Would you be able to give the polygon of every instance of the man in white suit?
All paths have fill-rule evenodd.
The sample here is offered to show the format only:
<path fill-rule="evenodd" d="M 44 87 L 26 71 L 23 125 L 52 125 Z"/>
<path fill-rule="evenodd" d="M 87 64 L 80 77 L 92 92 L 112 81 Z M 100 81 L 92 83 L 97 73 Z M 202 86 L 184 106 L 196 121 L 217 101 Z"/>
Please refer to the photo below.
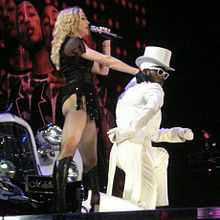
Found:
<path fill-rule="evenodd" d="M 193 132 L 188 128 L 176 127 L 164 129 L 160 128 L 161 122 L 161 110 L 164 100 L 164 92 L 162 87 L 170 72 L 175 70 L 169 66 L 171 57 L 171 51 L 164 48 L 152 46 L 145 47 L 144 55 L 136 58 L 136 64 L 144 74 L 140 79 L 136 77 L 131 80 L 126 87 L 124 92 L 120 96 L 117 103 L 116 112 L 116 119 L 117 127 L 108 131 L 109 138 L 113 144 L 110 155 L 107 194 L 111 196 L 115 170 L 117 166 L 125 171 L 125 182 L 123 194 L 123 198 L 145 209 L 154 209 L 159 206 L 169 206 L 167 184 L 167 171 L 169 155 L 164 148 L 151 146 L 153 142 L 183 142 L 193 139 Z"/>

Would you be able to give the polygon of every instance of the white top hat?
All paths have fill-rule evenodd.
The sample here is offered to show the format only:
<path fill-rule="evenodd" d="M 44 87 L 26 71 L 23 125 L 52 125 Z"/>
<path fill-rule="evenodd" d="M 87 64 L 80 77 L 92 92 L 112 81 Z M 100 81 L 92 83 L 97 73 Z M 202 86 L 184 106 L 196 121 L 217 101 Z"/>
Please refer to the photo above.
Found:
<path fill-rule="evenodd" d="M 143 70 L 144 68 L 149 67 L 156 66 L 160 66 L 166 70 L 169 71 L 175 71 L 175 69 L 170 67 L 170 61 L 172 53 L 170 50 L 164 48 L 153 46 L 146 46 L 145 49 L 144 55 L 137 58 L 135 62 L 137 66 Z"/>

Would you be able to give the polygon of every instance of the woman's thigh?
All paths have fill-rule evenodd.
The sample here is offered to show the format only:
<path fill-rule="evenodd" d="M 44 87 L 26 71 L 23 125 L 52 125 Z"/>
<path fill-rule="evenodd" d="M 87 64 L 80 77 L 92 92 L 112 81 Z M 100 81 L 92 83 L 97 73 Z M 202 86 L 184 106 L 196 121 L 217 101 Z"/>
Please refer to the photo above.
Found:
<path fill-rule="evenodd" d="M 87 115 L 85 110 L 84 109 L 80 110 L 76 110 L 76 96 L 75 94 L 71 96 L 64 102 L 62 109 L 63 114 L 65 118 L 64 122 L 63 131 L 63 141 L 64 143 L 70 139 L 75 139 L 75 141 L 79 143 L 80 140 L 82 136 L 84 130 L 86 126 L 87 120 Z"/>

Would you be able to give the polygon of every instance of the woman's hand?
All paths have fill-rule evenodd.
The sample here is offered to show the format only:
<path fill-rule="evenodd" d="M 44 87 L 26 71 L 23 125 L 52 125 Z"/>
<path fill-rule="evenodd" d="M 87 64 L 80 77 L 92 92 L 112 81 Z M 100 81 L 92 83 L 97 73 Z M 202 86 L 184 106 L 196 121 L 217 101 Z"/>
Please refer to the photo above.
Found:
<path fill-rule="evenodd" d="M 102 47 L 103 49 L 106 48 L 110 48 L 111 46 L 111 40 L 104 40 L 102 43 Z"/>
<path fill-rule="evenodd" d="M 139 72 L 135 74 L 136 79 L 137 83 L 141 83 L 149 80 L 148 79 L 148 78 L 146 74 L 145 74 L 140 70 Z"/>

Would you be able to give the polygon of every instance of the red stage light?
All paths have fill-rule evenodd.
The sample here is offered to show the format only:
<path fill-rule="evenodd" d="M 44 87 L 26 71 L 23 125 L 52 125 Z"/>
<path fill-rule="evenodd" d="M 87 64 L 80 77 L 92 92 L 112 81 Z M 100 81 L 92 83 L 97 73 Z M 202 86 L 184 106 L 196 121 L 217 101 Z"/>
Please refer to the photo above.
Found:
<path fill-rule="evenodd" d="M 137 16 L 135 16 L 135 22 L 138 24 L 140 24 L 140 18 Z"/>
<path fill-rule="evenodd" d="M 90 5 L 90 0 L 86 0 L 86 5 Z"/>
<path fill-rule="evenodd" d="M 93 14 L 93 20 L 96 21 L 98 20 L 97 14 Z"/>
<path fill-rule="evenodd" d="M 121 3 L 123 7 L 126 7 L 127 3 L 126 0 L 121 0 Z"/>
<path fill-rule="evenodd" d="M 117 47 L 116 50 L 116 55 L 121 56 L 121 48 Z"/>
<path fill-rule="evenodd" d="M 97 1 L 93 1 L 92 5 L 94 9 L 97 9 L 98 7 L 98 5 Z"/>
<path fill-rule="evenodd" d="M 202 132 L 203 138 L 207 140 L 210 139 L 211 135 L 211 134 L 204 130 L 202 130 Z"/>
<path fill-rule="evenodd" d="M 144 16 L 146 14 L 146 10 L 143 6 L 141 9 L 141 12 Z"/>
<path fill-rule="evenodd" d="M 134 8 L 136 9 L 134 10 L 138 12 L 140 7 L 139 6 L 138 4 L 135 4 Z"/>
<path fill-rule="evenodd" d="M 141 48 L 141 43 L 138 39 L 136 42 L 136 48 L 139 49 Z"/>
<path fill-rule="evenodd" d="M 100 6 L 101 11 L 104 11 L 105 9 L 105 7 L 103 3 L 101 3 Z"/>
<path fill-rule="evenodd" d="M 109 27 L 113 28 L 111 27 L 113 27 L 113 23 L 112 18 L 108 18 L 107 22 Z"/>
<path fill-rule="evenodd" d="M 130 1 L 128 2 L 128 6 L 131 10 L 133 6 L 133 3 Z"/>
<path fill-rule="evenodd" d="M 123 56 L 127 56 L 128 54 L 126 49 L 124 49 L 123 52 Z"/>
<path fill-rule="evenodd" d="M 144 19 L 142 19 L 142 26 L 145 27 L 146 27 L 146 20 Z"/>

